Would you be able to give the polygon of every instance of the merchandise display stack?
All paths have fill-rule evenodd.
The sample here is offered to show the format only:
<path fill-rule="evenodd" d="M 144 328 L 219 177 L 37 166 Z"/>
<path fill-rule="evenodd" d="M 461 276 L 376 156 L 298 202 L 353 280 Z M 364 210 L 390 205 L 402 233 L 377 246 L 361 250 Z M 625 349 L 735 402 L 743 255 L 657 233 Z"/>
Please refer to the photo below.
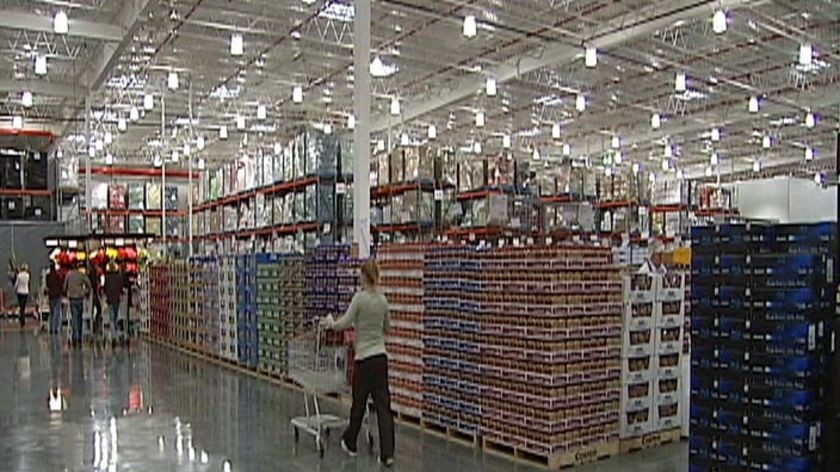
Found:
<path fill-rule="evenodd" d="M 232 256 L 219 256 L 219 269 L 220 275 L 219 279 L 220 305 L 220 357 L 231 361 L 238 362 L 238 321 L 236 271 L 236 258 Z"/>
<path fill-rule="evenodd" d="M 692 322 L 690 471 L 722 471 L 749 470 L 805 472 L 836 469 L 824 463 L 838 443 L 829 437 L 834 416 L 827 413 L 835 399 L 827 394 L 828 383 L 831 379 L 829 357 L 833 345 L 831 323 L 834 316 L 835 268 L 835 223 L 813 225 L 724 225 L 692 229 Z"/>
<path fill-rule="evenodd" d="M 481 422 L 481 406 L 482 363 L 481 348 L 478 342 L 480 317 L 475 308 L 477 304 L 467 301 L 468 292 L 476 292 L 476 250 L 467 246 L 432 246 L 426 255 L 424 263 L 424 307 L 422 340 L 424 351 L 422 422 L 427 429 L 442 429 L 449 434 L 473 440 L 480 434 Z"/>
<path fill-rule="evenodd" d="M 304 313 L 304 291 L 303 260 L 302 256 L 291 254 L 258 254 L 256 258 L 257 272 L 256 276 L 257 286 L 257 296 L 256 300 L 259 342 L 259 369 L 268 374 L 283 377 L 287 372 L 287 350 L 288 340 L 300 332 Z"/>
<path fill-rule="evenodd" d="M 306 295 L 306 313 L 304 321 L 304 328 L 313 328 L 321 318 L 331 314 L 335 317 L 344 314 L 340 310 L 339 279 L 338 268 L 339 262 L 350 256 L 350 246 L 343 244 L 329 244 L 317 246 L 306 255 L 305 265 Z"/>
<path fill-rule="evenodd" d="M 170 273 L 170 266 L 166 264 L 156 264 L 149 267 L 149 281 L 150 303 L 149 309 L 150 317 L 150 330 L 152 335 L 163 340 L 169 340 L 173 334 L 172 329 L 172 312 L 173 314 L 172 287 Z"/>
<path fill-rule="evenodd" d="M 195 257 L 193 261 L 193 266 L 196 273 L 195 302 L 195 329 L 197 337 L 196 343 L 202 351 L 214 355 L 220 355 L 220 322 L 219 309 L 221 305 L 220 290 L 220 282 L 218 259 L 214 257 Z"/>
<path fill-rule="evenodd" d="M 259 364 L 259 348 L 258 325 L 256 310 L 256 260 L 254 255 L 236 255 L 235 268 L 236 273 L 237 319 L 237 347 L 239 362 L 252 368 L 256 368 Z"/>
<path fill-rule="evenodd" d="M 151 289 L 150 284 L 151 280 L 149 267 L 146 267 L 139 272 L 137 281 L 139 296 L 138 304 L 139 322 L 139 333 L 143 335 L 149 335 L 151 332 Z"/>
<path fill-rule="evenodd" d="M 654 308 L 655 330 L 654 359 L 656 368 L 654 372 L 653 422 L 651 432 L 660 434 L 655 438 L 659 444 L 679 440 L 682 422 L 683 410 L 688 407 L 683 403 L 682 394 L 684 390 L 683 367 L 683 356 L 685 325 L 685 273 L 680 271 L 670 271 L 662 274 L 656 278 L 657 283 Z"/>
<path fill-rule="evenodd" d="M 193 283 L 191 267 L 186 260 L 177 260 L 170 262 L 169 280 L 172 296 L 171 301 L 172 305 L 173 333 L 173 337 L 176 343 L 183 347 L 189 347 L 191 328 L 192 315 L 191 296 L 191 288 Z"/>
<path fill-rule="evenodd" d="M 539 458 L 552 469 L 615 455 L 619 448 L 619 428 L 622 286 L 619 269 L 613 264 L 610 248 L 578 246 L 535 246 L 531 247 L 507 247 L 478 253 L 481 263 L 474 266 L 479 281 L 475 291 L 465 291 L 474 301 L 465 309 L 480 312 L 478 331 L 484 384 L 481 389 L 482 425 L 481 432 L 487 449 L 514 450 L 517 455 Z"/>
<path fill-rule="evenodd" d="M 336 271 L 338 295 L 337 300 L 337 310 L 333 317 L 337 318 L 344 315 L 349 307 L 355 294 L 360 288 L 360 283 L 359 279 L 361 260 L 351 255 L 347 252 L 342 255 L 338 262 Z M 354 329 L 351 328 L 340 333 L 328 332 L 328 342 L 340 345 L 347 345 L 348 353 L 347 371 L 346 373 L 348 385 L 352 385 L 354 370 L 355 352 L 353 346 L 356 334 Z"/>
<path fill-rule="evenodd" d="M 391 327 L 386 341 L 389 355 L 389 371 L 391 384 L 392 406 L 395 412 L 403 418 L 419 420 L 422 416 L 424 385 L 423 381 L 424 369 L 423 360 L 425 352 L 423 346 L 424 322 L 424 265 L 427 246 L 422 244 L 403 244 L 379 247 L 377 256 L 380 266 L 381 286 L 389 302 Z"/>

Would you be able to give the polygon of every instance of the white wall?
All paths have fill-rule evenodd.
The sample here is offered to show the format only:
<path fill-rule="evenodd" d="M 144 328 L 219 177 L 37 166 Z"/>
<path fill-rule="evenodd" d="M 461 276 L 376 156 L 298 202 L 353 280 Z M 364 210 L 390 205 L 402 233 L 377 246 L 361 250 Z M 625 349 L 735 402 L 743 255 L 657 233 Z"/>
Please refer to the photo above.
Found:
<path fill-rule="evenodd" d="M 737 207 L 742 217 L 762 219 L 785 223 L 808 223 L 826 221 L 836 221 L 837 209 L 837 187 L 824 188 L 807 179 L 781 178 L 746 181 L 735 184 Z"/>

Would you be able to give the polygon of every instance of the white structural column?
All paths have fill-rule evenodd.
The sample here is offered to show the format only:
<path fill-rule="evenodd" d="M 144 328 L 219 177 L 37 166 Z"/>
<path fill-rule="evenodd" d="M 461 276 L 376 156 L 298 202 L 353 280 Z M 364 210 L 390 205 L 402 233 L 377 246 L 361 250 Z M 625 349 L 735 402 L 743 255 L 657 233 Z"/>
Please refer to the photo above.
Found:
<path fill-rule="evenodd" d="M 353 111 L 356 121 L 353 133 L 353 158 L 353 240 L 359 247 L 359 257 L 366 258 L 370 255 L 371 238 L 370 223 L 370 141 L 371 79 L 369 70 L 371 41 L 370 29 L 371 7 L 371 0 L 356 0 L 354 4 L 355 9 L 354 24 L 354 76 Z"/>

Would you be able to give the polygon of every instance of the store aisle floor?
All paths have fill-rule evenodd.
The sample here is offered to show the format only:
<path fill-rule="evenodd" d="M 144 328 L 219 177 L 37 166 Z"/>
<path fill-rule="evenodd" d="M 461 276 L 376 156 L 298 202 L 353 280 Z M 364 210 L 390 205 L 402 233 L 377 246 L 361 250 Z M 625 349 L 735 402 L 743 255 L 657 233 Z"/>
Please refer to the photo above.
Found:
<path fill-rule="evenodd" d="M 141 342 L 131 348 L 70 351 L 47 336 L 24 332 L 0 332 L 0 469 L 11 472 L 144 471 L 223 471 L 228 460 L 233 472 L 290 471 L 358 471 L 379 470 L 375 457 L 364 454 L 355 459 L 347 458 L 337 446 L 337 434 L 330 439 L 325 459 L 319 459 L 312 440 L 304 436 L 296 447 L 288 418 L 303 411 L 300 394 L 228 369 L 195 359 L 156 345 Z M 540 469 L 506 460 L 405 427 L 398 427 L 396 471 L 528 471 Z M 680 444 L 610 460 L 575 469 L 580 472 L 632 470 L 636 471 L 681 472 L 687 469 L 687 446 Z"/>

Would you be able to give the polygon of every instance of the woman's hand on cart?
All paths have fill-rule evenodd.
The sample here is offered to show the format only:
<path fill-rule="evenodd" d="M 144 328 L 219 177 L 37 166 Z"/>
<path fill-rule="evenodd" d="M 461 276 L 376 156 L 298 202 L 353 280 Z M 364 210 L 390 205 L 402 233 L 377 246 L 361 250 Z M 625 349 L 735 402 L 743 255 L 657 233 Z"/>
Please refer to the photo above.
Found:
<path fill-rule="evenodd" d="M 331 329 L 333 326 L 335 322 L 334 317 L 330 314 L 320 320 L 319 325 L 320 328 Z"/>

